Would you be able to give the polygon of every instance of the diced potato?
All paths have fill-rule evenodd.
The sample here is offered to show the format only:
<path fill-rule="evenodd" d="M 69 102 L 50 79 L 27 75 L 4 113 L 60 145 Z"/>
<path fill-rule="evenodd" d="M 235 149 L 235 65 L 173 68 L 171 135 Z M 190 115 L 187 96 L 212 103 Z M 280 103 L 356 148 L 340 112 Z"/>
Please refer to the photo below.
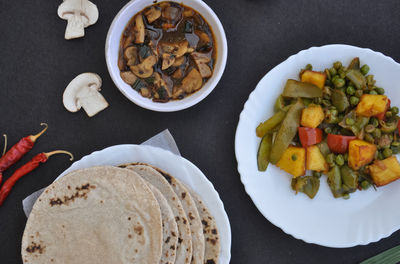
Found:
<path fill-rule="evenodd" d="M 388 102 L 388 98 L 386 96 L 382 95 L 377 95 L 365 94 L 363 95 L 362 95 L 361 99 L 356 109 L 356 114 L 359 115 L 367 117 L 372 117 L 384 112 L 386 108 Z"/>
<path fill-rule="evenodd" d="M 377 146 L 375 145 L 362 140 L 352 140 L 349 144 L 349 151 L 348 164 L 353 170 L 357 170 L 361 167 L 368 164 L 369 163 L 374 159 L 375 153 L 377 149 Z"/>
<path fill-rule="evenodd" d="M 301 125 L 305 127 L 316 128 L 324 119 L 324 113 L 322 108 L 320 105 L 310 104 L 306 109 L 305 107 L 302 111 L 301 120 Z"/>
<path fill-rule="evenodd" d="M 301 82 L 303 82 L 310 83 L 315 85 L 321 89 L 324 87 L 326 79 L 326 75 L 325 73 L 308 70 L 306 70 L 302 73 L 301 78 Z"/>
<path fill-rule="evenodd" d="M 290 146 L 285 150 L 281 158 L 277 163 L 277 166 L 295 177 L 297 177 L 301 176 L 305 174 L 305 163 L 306 153 L 305 148 Z"/>
<path fill-rule="evenodd" d="M 320 172 L 321 171 L 328 171 L 328 165 L 318 146 L 314 145 L 309 147 L 308 147 L 306 151 L 306 169 Z"/>
<path fill-rule="evenodd" d="M 400 165 L 397 159 L 393 156 L 390 157 L 385 159 L 381 161 L 379 160 L 375 160 L 373 164 L 369 166 L 369 171 L 370 169 L 371 176 L 374 182 L 377 186 L 382 186 L 387 184 L 400 178 Z"/>

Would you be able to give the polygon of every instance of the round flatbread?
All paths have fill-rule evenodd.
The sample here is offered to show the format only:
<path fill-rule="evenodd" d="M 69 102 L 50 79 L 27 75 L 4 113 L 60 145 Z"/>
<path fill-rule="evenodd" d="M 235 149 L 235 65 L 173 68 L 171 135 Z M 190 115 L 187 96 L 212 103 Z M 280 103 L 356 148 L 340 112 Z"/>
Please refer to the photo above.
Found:
<path fill-rule="evenodd" d="M 40 196 L 36 202 L 28 219 L 22 240 L 21 250 L 23 262 L 32 264 L 37 263 L 43 264 L 50 263 L 78 263 L 82 264 L 115 263 L 146 263 L 159 264 L 162 251 L 162 227 L 160 207 L 154 195 L 141 177 L 131 171 L 114 167 L 104 166 L 78 170 L 68 174 L 51 184 Z"/>
<path fill-rule="evenodd" d="M 192 241 L 191 228 L 183 206 L 181 201 L 168 182 L 163 176 L 154 169 L 146 165 L 126 164 L 124 165 L 120 165 L 120 167 L 129 169 L 134 171 L 138 174 L 145 180 L 151 184 L 159 190 L 164 196 L 167 200 L 170 206 L 174 213 L 175 218 L 179 231 L 178 236 L 178 244 L 176 250 L 176 259 L 175 263 L 186 264 L 191 263 L 192 255 Z"/>
<path fill-rule="evenodd" d="M 215 219 L 212 215 L 207 207 L 197 194 L 189 186 L 185 185 L 189 191 L 195 203 L 199 213 L 203 227 L 203 232 L 205 239 L 205 244 L 204 263 L 209 264 L 219 264 L 220 245 L 220 241 L 219 234 L 217 226 Z"/>
<path fill-rule="evenodd" d="M 166 179 L 181 201 L 186 214 L 189 220 L 192 238 L 193 250 L 191 264 L 204 264 L 205 244 L 205 238 L 203 232 L 203 228 L 200 216 L 195 203 L 191 195 L 185 185 L 178 180 L 174 177 L 170 175 L 166 172 L 156 167 L 151 167 L 156 170 Z M 144 165 L 149 167 L 151 165 Z"/>
<path fill-rule="evenodd" d="M 160 264 L 174 264 L 176 257 L 176 249 L 178 241 L 178 229 L 173 212 L 166 199 L 161 193 L 158 189 L 151 184 L 147 182 L 148 186 L 153 193 L 158 202 L 160 206 L 162 219 L 163 235 L 163 244 L 162 253 L 160 261 Z"/>

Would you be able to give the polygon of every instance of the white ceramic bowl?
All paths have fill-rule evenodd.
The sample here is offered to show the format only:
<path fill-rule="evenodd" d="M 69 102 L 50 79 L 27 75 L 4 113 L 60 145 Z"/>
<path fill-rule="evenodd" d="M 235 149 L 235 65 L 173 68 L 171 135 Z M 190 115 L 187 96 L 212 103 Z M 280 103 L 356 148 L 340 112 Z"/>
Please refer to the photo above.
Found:
<path fill-rule="evenodd" d="M 346 65 L 355 57 L 359 57 L 362 64 L 368 64 L 370 68 L 370 74 L 374 74 L 377 86 L 385 88 L 385 93 L 391 100 L 393 106 L 400 106 L 400 91 L 397 86 L 400 81 L 400 64 L 379 52 L 347 45 L 329 45 L 320 47 L 315 47 L 302 51 L 276 66 L 265 75 L 251 94 L 242 111 L 236 133 L 235 144 L 235 151 L 238 164 L 238 170 L 246 190 L 259 210 L 270 222 L 279 227 L 285 232 L 308 243 L 313 243 L 325 246 L 342 248 L 368 244 L 388 236 L 400 228 L 400 212 L 398 202 L 400 198 L 400 180 L 375 190 L 371 188 L 366 191 L 358 191 L 352 194 L 348 200 L 334 198 L 326 182 L 326 176 L 322 177 L 319 192 L 312 200 L 302 193 L 296 195 L 290 186 L 291 176 L 270 163 L 266 172 L 258 172 L 256 156 L 260 140 L 255 134 L 255 129 L 259 123 L 270 117 L 273 113 L 274 102 L 281 92 L 288 78 L 298 79 L 298 71 L 310 62 L 315 70 L 322 70 L 330 66 L 336 61 L 341 61 Z"/>
<path fill-rule="evenodd" d="M 207 4 L 200 0 L 169 0 L 171 1 L 181 3 L 192 8 L 201 14 L 206 20 L 211 27 L 213 31 L 217 45 L 217 56 L 214 69 L 212 76 L 199 91 L 181 100 L 166 102 L 168 103 L 158 103 L 142 96 L 130 86 L 123 81 L 120 76 L 120 72 L 118 66 L 118 55 L 120 39 L 125 27 L 132 17 L 146 7 L 153 4 L 153 0 L 132 0 L 123 7 L 113 20 L 107 35 L 105 50 L 106 61 L 109 73 L 115 84 L 122 93 L 130 100 L 136 104 L 144 108 L 156 111 L 167 112 L 182 110 L 192 106 L 204 99 L 216 86 L 221 78 L 226 65 L 227 55 L 227 42 L 225 33 L 222 25 L 217 16 Z"/>

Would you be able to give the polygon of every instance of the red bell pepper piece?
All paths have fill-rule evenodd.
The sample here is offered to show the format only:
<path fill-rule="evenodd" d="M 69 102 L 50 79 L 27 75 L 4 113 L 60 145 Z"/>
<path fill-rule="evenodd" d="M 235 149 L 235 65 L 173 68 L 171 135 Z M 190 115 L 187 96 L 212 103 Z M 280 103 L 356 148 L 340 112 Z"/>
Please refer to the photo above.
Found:
<path fill-rule="evenodd" d="M 381 113 L 375 116 L 380 120 L 385 120 L 385 115 L 389 108 L 390 108 L 391 104 L 390 98 L 389 100 L 388 98 L 388 102 L 384 111 L 384 112 Z"/>
<path fill-rule="evenodd" d="M 317 128 L 299 127 L 298 129 L 300 141 L 303 147 L 307 147 L 312 145 L 320 143 L 322 140 L 322 136 L 323 134 L 321 129 Z"/>
<path fill-rule="evenodd" d="M 337 153 L 343 154 L 347 152 L 349 144 L 350 141 L 356 139 L 356 136 L 347 136 L 331 134 L 328 134 L 327 139 L 327 143 L 329 148 L 332 152 Z"/>

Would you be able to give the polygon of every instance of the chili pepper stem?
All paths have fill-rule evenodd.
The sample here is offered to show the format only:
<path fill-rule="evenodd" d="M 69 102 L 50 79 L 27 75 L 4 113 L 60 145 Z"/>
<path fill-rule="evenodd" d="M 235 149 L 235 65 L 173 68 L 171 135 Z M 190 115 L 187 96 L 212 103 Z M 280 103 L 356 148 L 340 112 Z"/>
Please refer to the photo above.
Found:
<path fill-rule="evenodd" d="M 7 147 L 7 136 L 8 135 L 4 134 L 3 135 L 5 139 L 5 141 L 2 155 L 3 157 L 5 153 L 6 153 Z"/>
<path fill-rule="evenodd" d="M 57 150 L 55 151 L 44 153 L 44 155 L 48 158 L 53 155 L 58 154 L 66 154 L 70 156 L 70 158 L 71 162 L 74 158 L 73 154 L 67 151 L 61 150 Z"/>
<path fill-rule="evenodd" d="M 48 128 L 48 125 L 46 123 L 42 123 L 39 125 L 44 126 L 46 127 L 41 131 L 38 134 L 29 136 L 29 139 L 33 142 L 34 142 L 44 133 L 45 133 Z"/>

